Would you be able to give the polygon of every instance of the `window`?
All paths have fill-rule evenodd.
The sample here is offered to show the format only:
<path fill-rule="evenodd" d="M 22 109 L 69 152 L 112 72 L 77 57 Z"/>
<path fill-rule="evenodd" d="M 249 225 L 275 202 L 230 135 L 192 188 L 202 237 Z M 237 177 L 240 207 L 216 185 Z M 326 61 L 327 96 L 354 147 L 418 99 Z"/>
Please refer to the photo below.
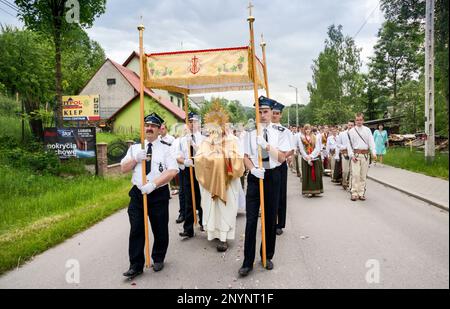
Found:
<path fill-rule="evenodd" d="M 170 96 L 170 100 L 173 104 L 174 100 L 173 96 Z"/>
<path fill-rule="evenodd" d="M 109 86 L 117 84 L 116 83 L 116 79 L 114 78 L 110 78 L 112 79 L 107 79 L 107 85 Z"/>
<path fill-rule="evenodd" d="M 178 99 L 178 107 L 181 107 L 182 105 L 182 101 L 179 97 Z"/>

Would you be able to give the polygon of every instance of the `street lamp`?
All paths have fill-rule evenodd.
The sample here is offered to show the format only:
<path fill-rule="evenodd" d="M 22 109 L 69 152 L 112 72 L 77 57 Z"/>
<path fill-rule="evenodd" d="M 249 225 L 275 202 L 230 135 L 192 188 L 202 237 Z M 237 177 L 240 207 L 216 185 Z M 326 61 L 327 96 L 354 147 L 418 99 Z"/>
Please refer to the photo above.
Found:
<path fill-rule="evenodd" d="M 289 86 L 289 87 L 294 88 L 296 92 L 296 125 L 297 127 L 299 126 L 298 109 L 298 88 L 294 86 L 290 85 Z"/>

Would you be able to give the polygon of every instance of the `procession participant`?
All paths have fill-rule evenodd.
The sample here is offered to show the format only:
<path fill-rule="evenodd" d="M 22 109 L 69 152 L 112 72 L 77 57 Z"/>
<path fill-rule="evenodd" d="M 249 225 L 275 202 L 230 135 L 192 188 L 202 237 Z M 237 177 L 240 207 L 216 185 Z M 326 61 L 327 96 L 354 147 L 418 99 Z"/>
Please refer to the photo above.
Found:
<path fill-rule="evenodd" d="M 166 125 L 164 124 L 162 124 L 160 130 L 160 138 L 162 142 L 167 144 L 167 145 L 171 146 L 175 139 L 173 136 L 168 133 L 168 130 Z"/>
<path fill-rule="evenodd" d="M 365 194 L 366 188 L 366 180 L 370 162 L 370 158 L 371 154 L 375 161 L 377 157 L 375 144 L 371 130 L 368 127 L 364 126 L 364 113 L 357 113 L 355 117 L 355 127 L 348 131 L 349 139 L 348 152 L 351 159 L 351 201 L 362 200 L 362 201 L 366 200 Z"/>
<path fill-rule="evenodd" d="M 322 153 L 323 154 L 321 157 L 323 161 L 322 165 L 324 169 L 331 169 L 330 166 L 330 161 L 328 158 L 330 153 L 326 152 L 326 143 L 330 133 L 329 132 L 329 128 L 328 126 L 324 126 L 321 133 L 320 138 L 321 136 L 320 143 L 321 141 Z"/>
<path fill-rule="evenodd" d="M 121 162 L 121 172 L 126 173 L 132 171 L 132 182 L 133 186 L 129 193 L 130 199 L 130 203 L 128 209 L 128 214 L 131 227 L 129 238 L 129 256 L 130 266 L 128 271 L 123 274 L 125 277 L 132 278 L 142 274 L 145 262 L 144 252 L 145 242 L 145 228 L 143 202 L 143 197 L 147 197 L 148 214 L 154 238 L 152 251 L 153 269 L 155 272 L 163 270 L 164 262 L 169 242 L 169 232 L 168 228 L 169 214 L 169 199 L 170 195 L 168 182 L 175 177 L 178 171 L 176 160 L 172 155 L 170 147 L 162 143 L 158 138 L 160 127 L 164 121 L 157 114 L 153 113 L 144 119 L 146 139 L 145 140 L 145 149 L 141 149 L 141 144 L 132 145 Z M 142 161 L 147 160 L 146 164 L 147 184 L 142 184 Z"/>
<path fill-rule="evenodd" d="M 301 139 L 299 143 L 300 152 L 302 156 L 302 194 L 311 197 L 313 197 L 324 192 L 323 187 L 322 173 L 320 155 L 320 144 L 318 140 L 317 135 L 313 133 L 309 124 L 304 126 L 304 134 Z"/>
<path fill-rule="evenodd" d="M 245 170 L 243 159 L 243 153 L 240 152 L 238 138 L 233 135 L 232 131 L 228 133 L 226 128 L 229 118 L 227 113 L 219 104 L 215 104 L 205 117 L 205 129 L 208 133 L 208 137 L 203 140 L 198 149 L 195 159 L 195 170 L 199 185 L 202 198 L 203 220 L 203 225 L 207 233 L 207 237 L 209 241 L 218 239 L 217 250 L 222 253 L 228 249 L 228 245 L 227 240 L 235 240 L 236 220 L 238 210 L 239 194 L 241 187 L 240 178 L 243 174 Z"/>
<path fill-rule="evenodd" d="M 188 114 L 189 120 L 189 124 L 188 126 L 189 132 L 181 141 L 182 156 L 178 157 L 177 161 L 185 166 L 184 180 L 185 206 L 185 219 L 183 227 L 184 231 L 178 234 L 184 238 L 192 238 L 194 235 L 194 216 L 198 216 L 193 212 L 193 194 L 195 195 L 196 209 L 198 212 L 199 217 L 200 231 L 205 231 L 202 225 L 203 213 L 201 205 L 201 197 L 199 185 L 195 175 L 194 164 L 196 152 L 200 144 L 204 138 L 200 132 L 200 117 L 195 113 L 191 112 Z M 192 193 L 190 171 L 191 167 L 193 170 L 194 193 Z M 191 158 L 189 158 L 189 153 L 191 154 Z"/>
<path fill-rule="evenodd" d="M 302 171 L 301 166 L 301 154 L 299 150 L 300 149 L 299 146 L 298 146 L 304 133 L 303 134 L 304 130 L 303 125 L 302 125 L 298 127 L 298 131 L 295 137 L 294 136 L 295 155 L 295 161 L 297 177 L 299 177 L 301 181 L 302 180 L 302 176 L 301 171 Z"/>
<path fill-rule="evenodd" d="M 386 148 L 389 146 L 388 141 L 389 143 L 388 134 L 386 130 L 384 130 L 384 125 L 379 123 L 378 128 L 378 129 L 374 131 L 373 135 L 376 147 L 376 153 L 378 157 L 381 164 L 383 163 L 383 158 L 386 154 Z"/>
<path fill-rule="evenodd" d="M 348 153 L 349 140 L 348 137 L 348 131 L 353 128 L 354 124 L 354 123 L 353 119 L 347 123 L 346 127 L 343 132 L 339 133 L 338 138 L 338 145 L 339 151 L 341 155 L 342 177 L 342 185 L 345 191 L 349 188 L 350 174 L 350 159 Z"/>
<path fill-rule="evenodd" d="M 182 224 L 185 220 L 185 210 L 186 206 L 185 193 L 185 187 L 184 182 L 185 174 L 187 170 L 181 160 L 183 157 L 182 145 L 181 140 L 187 135 L 189 131 L 186 125 L 182 124 L 177 126 L 176 131 L 176 137 L 174 141 L 171 146 L 173 155 L 177 160 L 179 171 L 178 176 L 179 193 L 178 191 L 179 199 L 179 215 L 175 222 L 178 224 Z"/>
<path fill-rule="evenodd" d="M 261 135 L 257 136 L 257 130 L 248 131 L 245 139 L 244 162 L 247 169 L 250 170 L 247 181 L 246 210 L 246 219 L 244 261 L 242 266 L 239 271 L 240 276 L 246 276 L 252 271 L 255 257 L 256 243 L 256 237 L 258 222 L 258 215 L 260 207 L 260 179 L 263 179 L 264 187 L 265 238 L 266 240 L 266 269 L 272 270 L 274 266 L 272 260 L 275 253 L 277 212 L 279 203 L 281 172 L 278 167 L 285 161 L 285 155 L 290 149 L 290 145 L 289 141 L 283 133 L 283 129 L 271 123 L 272 117 L 272 107 L 276 101 L 267 98 L 262 96 L 258 100 L 262 130 Z M 262 160 L 263 166 L 259 166 L 258 157 L 258 146 L 262 147 Z M 262 257 L 262 245 L 260 252 Z"/>
<path fill-rule="evenodd" d="M 286 224 L 287 204 L 287 187 L 288 171 L 287 160 L 291 158 L 294 153 L 294 142 L 292 132 L 288 129 L 282 126 L 281 123 L 282 113 L 285 106 L 277 101 L 273 106 L 272 115 L 272 123 L 276 125 L 286 137 L 290 142 L 290 150 L 286 154 L 286 161 L 283 162 L 280 167 L 281 173 L 281 181 L 280 202 L 278 210 L 277 218 L 276 235 L 282 235 Z"/>
<path fill-rule="evenodd" d="M 333 126 L 332 128 L 331 126 L 331 133 L 328 138 L 327 141 L 327 150 L 326 150 L 329 155 L 329 159 L 331 172 L 331 181 L 334 183 L 340 183 L 342 177 L 341 166 L 340 168 L 339 150 L 337 147 L 337 139 L 338 133 L 337 128 Z"/>

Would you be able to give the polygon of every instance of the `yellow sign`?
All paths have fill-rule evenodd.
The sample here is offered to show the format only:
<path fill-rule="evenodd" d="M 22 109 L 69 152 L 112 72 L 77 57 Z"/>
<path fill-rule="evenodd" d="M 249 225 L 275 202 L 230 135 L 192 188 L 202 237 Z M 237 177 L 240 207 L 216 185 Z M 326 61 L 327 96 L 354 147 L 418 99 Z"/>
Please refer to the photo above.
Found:
<path fill-rule="evenodd" d="M 99 107 L 99 95 L 85 95 L 81 96 L 63 96 L 63 119 L 69 121 L 93 121 L 100 120 Z"/>
<path fill-rule="evenodd" d="M 236 48 L 231 48 L 204 50 L 148 54 L 145 63 L 146 67 L 145 78 L 145 85 L 150 88 L 154 88 L 165 89 L 190 94 L 210 92 L 232 91 L 253 89 L 253 82 L 251 62 L 251 53 L 249 47 L 238 47 Z M 257 73 L 256 82 L 259 88 L 264 88 L 264 75 L 263 64 L 257 58 Z"/>

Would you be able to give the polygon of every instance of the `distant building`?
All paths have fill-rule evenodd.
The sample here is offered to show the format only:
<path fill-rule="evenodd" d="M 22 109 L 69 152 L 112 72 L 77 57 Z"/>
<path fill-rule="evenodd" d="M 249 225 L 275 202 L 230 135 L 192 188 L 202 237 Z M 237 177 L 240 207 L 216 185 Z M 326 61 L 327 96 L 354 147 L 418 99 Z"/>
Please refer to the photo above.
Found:
<path fill-rule="evenodd" d="M 101 123 L 106 124 L 111 127 L 114 132 L 119 132 L 128 133 L 132 131 L 139 131 L 140 127 L 140 105 L 139 94 L 140 90 L 139 67 L 139 55 L 134 51 L 122 66 L 108 58 L 87 83 L 80 93 L 80 95 L 85 95 L 100 94 L 100 113 Z M 167 124 L 170 126 L 175 123 L 184 121 L 185 115 L 183 108 L 183 96 L 179 94 L 173 94 L 166 91 L 154 90 L 145 88 L 145 113 L 155 112 L 165 119 Z"/>

